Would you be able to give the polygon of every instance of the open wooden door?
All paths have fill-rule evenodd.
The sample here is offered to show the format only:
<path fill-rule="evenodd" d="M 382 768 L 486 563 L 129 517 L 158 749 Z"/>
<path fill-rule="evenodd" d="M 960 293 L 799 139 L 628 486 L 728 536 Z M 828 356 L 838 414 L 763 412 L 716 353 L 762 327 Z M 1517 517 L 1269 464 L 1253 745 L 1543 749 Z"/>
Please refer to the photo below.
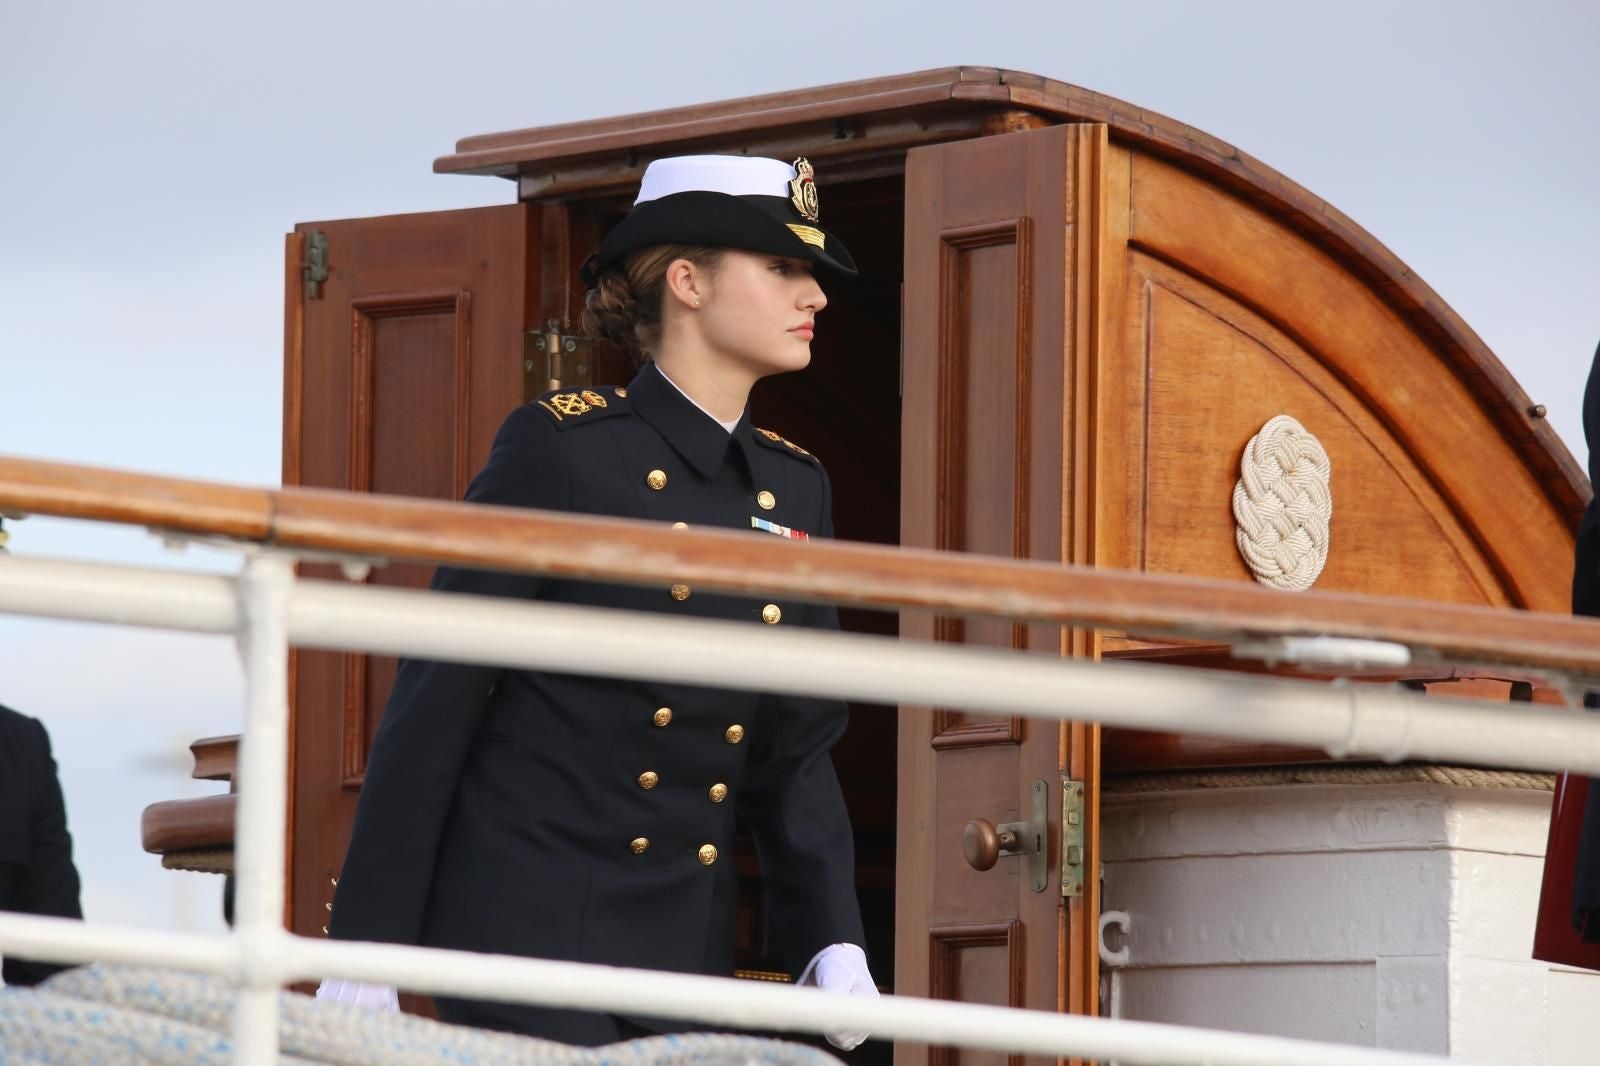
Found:
<path fill-rule="evenodd" d="M 523 337 L 539 207 L 521 205 L 299 225 L 289 237 L 286 331 L 284 484 L 460 500 L 473 473 L 483 465 L 501 420 L 524 399 Z M 297 650 L 291 660 L 292 723 L 290 927 L 300 935 L 323 936 L 333 885 L 344 855 L 371 736 L 383 711 L 396 666 L 392 658 Z M 374 569 L 370 583 L 423 588 L 432 568 L 397 564 Z M 305 575 L 334 578 L 337 568 L 307 564 Z"/>
<path fill-rule="evenodd" d="M 1106 127 L 1078 123 L 913 150 L 906 170 L 902 537 L 904 545 L 1072 563 L 1094 562 L 1094 469 L 1088 441 L 1093 427 L 1100 306 L 1098 265 L 1108 191 Z M 958 708 L 906 708 L 900 717 L 896 992 L 1034 1009 L 1094 1012 L 1097 998 L 1097 844 L 1092 826 L 1098 782 L 1098 729 L 1090 723 L 1061 725 L 971 715 Z M 1057 627 L 907 613 L 900 630 L 910 638 L 990 645 L 1058 656 L 1093 654 L 1092 635 Z M 975 869 L 963 854 L 963 836 L 969 822 L 1028 822 L 1037 804 L 1044 816 L 1041 860 L 1003 856 L 988 870 Z M 901 1045 L 897 1065 L 988 1061 L 996 1056 Z M 1082 809 L 1063 839 L 1063 796 Z"/>

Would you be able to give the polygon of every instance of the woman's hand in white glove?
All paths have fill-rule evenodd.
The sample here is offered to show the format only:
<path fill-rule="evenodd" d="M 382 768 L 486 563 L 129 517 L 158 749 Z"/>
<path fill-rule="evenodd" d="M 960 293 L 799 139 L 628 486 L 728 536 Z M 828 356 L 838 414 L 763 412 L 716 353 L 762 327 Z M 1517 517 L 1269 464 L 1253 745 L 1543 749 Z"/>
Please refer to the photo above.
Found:
<path fill-rule="evenodd" d="M 800 980 L 799 985 L 813 985 L 826 991 L 847 995 L 874 998 L 878 998 L 879 994 L 871 974 L 862 948 L 853 944 L 833 944 L 819 952 L 807 967 Z M 867 1032 L 825 1033 L 829 1042 L 837 1048 L 848 1051 L 854 1049 L 869 1036 Z"/>
<path fill-rule="evenodd" d="M 368 984 L 336 978 L 327 978 L 321 982 L 315 998 L 320 1001 L 328 1001 L 351 1005 L 387 1013 L 397 1013 L 399 1009 L 397 990 L 394 986 Z"/>

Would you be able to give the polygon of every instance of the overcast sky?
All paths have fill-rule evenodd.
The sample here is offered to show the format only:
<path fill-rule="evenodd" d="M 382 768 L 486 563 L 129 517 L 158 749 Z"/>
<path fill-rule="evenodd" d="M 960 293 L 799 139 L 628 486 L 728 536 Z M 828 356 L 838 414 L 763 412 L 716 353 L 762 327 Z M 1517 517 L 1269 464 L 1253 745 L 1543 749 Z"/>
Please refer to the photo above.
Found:
<path fill-rule="evenodd" d="M 263 485 L 279 481 L 283 234 L 298 222 L 511 202 L 515 189 L 502 179 L 432 175 L 430 162 L 466 135 L 723 99 L 956 64 L 995 65 L 1054 77 L 1152 109 L 1235 144 L 1335 205 L 1388 246 L 1462 315 L 1517 377 L 1582 461 L 1579 399 L 1600 330 L 1600 211 L 1593 188 L 1600 171 L 1600 3 L 1569 2 L 1101 3 L 794 2 L 596 5 L 460 2 L 428 8 L 388 3 L 57 3 L 12 4 L 0 34 L 0 427 L 0 452 Z M 0 701 L 46 721 L 57 746 L 91 919 L 184 929 L 217 929 L 217 879 L 165 872 L 138 848 L 138 814 L 149 801 L 216 790 L 187 780 L 189 740 L 237 730 L 242 686 L 229 642 L 0 618 Z M 15 552 L 213 568 L 233 565 L 225 554 L 166 552 L 148 535 L 35 518 L 12 528 Z"/>

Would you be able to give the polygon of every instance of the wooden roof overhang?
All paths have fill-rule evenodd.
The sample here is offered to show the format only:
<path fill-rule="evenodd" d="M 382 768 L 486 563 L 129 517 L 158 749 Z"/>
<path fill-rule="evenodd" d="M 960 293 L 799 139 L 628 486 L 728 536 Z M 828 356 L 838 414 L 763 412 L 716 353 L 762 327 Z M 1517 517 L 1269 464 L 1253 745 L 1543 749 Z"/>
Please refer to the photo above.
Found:
<path fill-rule="evenodd" d="M 1113 142 L 1150 154 L 1204 178 L 1299 232 L 1360 278 L 1417 331 L 1469 388 L 1539 480 L 1557 510 L 1574 528 L 1592 492 L 1585 473 L 1537 407 L 1486 345 L 1442 299 L 1377 239 L 1331 205 L 1234 146 L 1165 116 L 1107 96 L 1033 74 L 983 67 L 948 68 L 617 117 L 467 137 L 434 163 L 435 172 L 494 175 L 517 180 L 521 199 L 543 200 L 620 195 L 635 187 L 645 166 L 655 157 L 692 152 L 747 153 L 779 157 L 808 156 L 834 181 L 897 173 L 909 149 L 1009 130 L 1021 114 L 1053 123 L 1104 122 Z"/>

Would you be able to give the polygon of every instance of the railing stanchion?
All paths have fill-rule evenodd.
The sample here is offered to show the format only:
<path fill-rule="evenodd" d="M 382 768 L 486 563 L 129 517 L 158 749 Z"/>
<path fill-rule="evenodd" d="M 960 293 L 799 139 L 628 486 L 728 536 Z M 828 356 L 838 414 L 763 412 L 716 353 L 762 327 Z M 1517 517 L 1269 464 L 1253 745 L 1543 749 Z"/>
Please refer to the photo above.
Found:
<path fill-rule="evenodd" d="M 279 1003 L 287 935 L 284 931 L 288 738 L 288 610 L 294 580 L 293 561 L 286 556 L 255 551 L 247 556 L 238 583 L 240 614 L 238 635 L 247 688 L 243 731 L 239 751 L 239 794 L 235 841 L 235 926 L 233 937 L 238 952 L 236 978 L 238 986 L 233 1027 L 235 1063 L 257 1066 L 277 1063 Z"/>

